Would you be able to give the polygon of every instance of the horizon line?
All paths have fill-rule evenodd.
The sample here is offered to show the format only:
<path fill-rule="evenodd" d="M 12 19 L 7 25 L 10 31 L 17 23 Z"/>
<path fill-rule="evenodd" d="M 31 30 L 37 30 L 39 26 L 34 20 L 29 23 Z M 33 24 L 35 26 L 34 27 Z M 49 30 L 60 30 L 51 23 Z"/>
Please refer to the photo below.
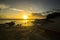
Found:
<path fill-rule="evenodd" d="M 36 20 L 34 19 L 0 19 L 1 20 Z"/>

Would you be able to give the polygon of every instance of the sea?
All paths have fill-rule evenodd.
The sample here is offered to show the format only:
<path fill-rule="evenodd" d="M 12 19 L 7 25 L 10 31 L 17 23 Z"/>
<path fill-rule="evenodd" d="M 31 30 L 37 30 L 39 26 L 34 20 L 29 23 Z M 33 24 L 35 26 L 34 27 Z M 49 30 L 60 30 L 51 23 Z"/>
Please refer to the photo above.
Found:
<path fill-rule="evenodd" d="M 17 24 L 21 24 L 23 26 L 33 26 L 33 24 L 34 20 L 22 20 L 24 19 L 20 20 L 10 20 L 6 19 L 8 20 L 0 20 L 0 24 L 3 24 L 11 22 L 15 22 L 16 26 Z"/>

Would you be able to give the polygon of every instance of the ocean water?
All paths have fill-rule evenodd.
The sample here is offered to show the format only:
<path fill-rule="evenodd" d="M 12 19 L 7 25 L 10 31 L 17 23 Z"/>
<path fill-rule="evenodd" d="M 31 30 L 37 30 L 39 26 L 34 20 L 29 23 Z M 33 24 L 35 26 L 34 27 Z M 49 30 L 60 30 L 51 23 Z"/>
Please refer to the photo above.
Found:
<path fill-rule="evenodd" d="M 23 26 L 32 26 L 34 21 L 35 20 L 0 20 L 0 24 L 8 23 L 11 22 L 15 22 L 15 24 L 21 24 Z"/>

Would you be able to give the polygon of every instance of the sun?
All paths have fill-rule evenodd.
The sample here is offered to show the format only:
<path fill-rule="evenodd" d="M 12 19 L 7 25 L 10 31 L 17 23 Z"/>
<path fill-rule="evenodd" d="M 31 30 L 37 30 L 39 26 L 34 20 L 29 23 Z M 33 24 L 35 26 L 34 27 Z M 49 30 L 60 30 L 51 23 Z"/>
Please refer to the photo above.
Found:
<path fill-rule="evenodd" d="M 28 17 L 29 16 L 25 15 L 24 14 L 23 19 L 27 19 Z"/>

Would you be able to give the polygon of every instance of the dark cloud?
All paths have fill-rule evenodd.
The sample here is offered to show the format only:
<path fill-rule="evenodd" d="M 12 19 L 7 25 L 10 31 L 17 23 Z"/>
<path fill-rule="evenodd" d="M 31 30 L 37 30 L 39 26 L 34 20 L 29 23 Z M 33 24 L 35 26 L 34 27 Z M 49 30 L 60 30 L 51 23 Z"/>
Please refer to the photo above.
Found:
<path fill-rule="evenodd" d="M 20 8 L 23 8 L 23 9 L 28 6 L 28 7 L 31 6 L 32 7 L 32 4 L 35 11 L 35 9 L 34 6 L 36 6 L 36 8 L 38 8 L 39 11 L 40 11 L 42 10 L 45 11 L 45 10 L 49 10 L 49 9 L 57 9 L 57 8 L 60 9 L 60 0 L 0 0 L 0 4 L 4 3 L 3 4 L 10 5 L 11 7 L 16 7 L 17 6 L 18 9 L 20 7 Z M 20 6 L 18 7 L 18 6 Z M 24 6 L 26 6 L 24 7 Z M 23 8 L 24 7 L 24 8 Z"/>

